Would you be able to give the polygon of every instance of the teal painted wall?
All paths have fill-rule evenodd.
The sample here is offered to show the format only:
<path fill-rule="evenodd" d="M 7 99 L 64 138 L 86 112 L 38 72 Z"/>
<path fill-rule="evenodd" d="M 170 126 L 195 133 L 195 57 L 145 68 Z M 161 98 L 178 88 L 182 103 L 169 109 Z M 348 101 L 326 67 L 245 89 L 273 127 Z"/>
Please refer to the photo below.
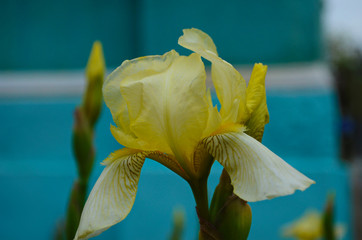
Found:
<path fill-rule="evenodd" d="M 101 1 L 89 0 L 67 0 L 57 1 L 35 0 L 1 0 L 0 5 L 0 29 L 1 33 L 0 44 L 0 69 L 5 70 L 30 69 L 56 69 L 83 68 L 86 63 L 93 41 L 98 40 L 102 41 L 107 62 L 113 65 L 118 64 L 123 58 L 133 58 L 136 46 L 134 32 L 134 3 L 130 0 L 105 0 Z"/>
<path fill-rule="evenodd" d="M 70 189 L 77 173 L 71 150 L 71 133 L 73 112 L 80 99 L 20 99 L 0 99 L 0 190 L 0 239 L 12 240 L 23 239 L 51 239 L 57 222 L 64 216 Z M 337 157 L 338 142 L 336 129 L 339 121 L 336 106 L 336 97 L 334 91 L 300 91 L 294 92 L 268 91 L 267 99 L 270 116 L 270 123 L 266 125 L 263 144 L 304 174 L 317 182 L 305 191 L 271 200 L 251 203 L 254 218 L 249 240 L 281 240 L 279 227 L 299 217 L 308 209 L 313 208 L 322 210 L 328 192 L 336 191 L 336 221 L 345 224 L 347 232 L 344 240 L 352 239 L 351 217 L 352 209 L 349 171 Z M 192 194 L 185 181 L 161 165 L 153 161 L 147 160 L 142 172 L 135 204 L 131 212 L 126 219 L 95 239 L 129 239 L 133 240 L 146 239 L 168 239 L 171 229 L 171 216 L 173 207 L 184 206 L 186 213 L 186 226 L 184 240 L 195 239 L 197 232 L 197 221 Z M 121 147 L 112 136 L 109 129 L 112 119 L 109 109 L 104 107 L 96 129 L 96 161 L 91 179 L 91 188 L 104 167 L 99 164 L 109 154 Z M 217 184 L 221 169 L 219 164 L 213 170 L 209 179 L 210 195 Z"/>
<path fill-rule="evenodd" d="M 218 49 L 219 55 L 226 60 L 235 63 L 247 63 L 256 62 L 271 63 L 280 62 L 311 61 L 320 59 L 321 55 L 321 0 L 279 0 L 273 1 L 267 0 L 251 1 L 229 0 L 231 1 L 186 0 L 176 6 L 173 1 L 157 0 L 143 0 L 142 9 L 142 52 L 149 54 L 156 54 L 160 51 L 164 52 L 176 47 L 175 43 L 180 35 L 181 29 L 193 27 L 202 29 L 212 37 Z"/>
<path fill-rule="evenodd" d="M 1 0 L 0 5 L 0 70 L 39 69 L 61 69 L 84 68 L 93 41 L 99 40 L 103 42 L 107 65 L 113 67 L 120 65 L 123 60 L 149 54 L 161 54 L 174 48 L 184 53 L 188 53 L 177 46 L 177 39 L 182 33 L 183 28 L 197 27 L 210 34 L 213 38 L 222 57 L 232 63 L 248 63 L 260 61 L 266 63 L 305 61 L 313 61 L 321 58 L 321 0 L 238 1 L 194 0 L 177 1 L 157 0 L 105 0 L 101 1 L 91 0 L 65 0 L 61 1 L 29 0 Z"/>

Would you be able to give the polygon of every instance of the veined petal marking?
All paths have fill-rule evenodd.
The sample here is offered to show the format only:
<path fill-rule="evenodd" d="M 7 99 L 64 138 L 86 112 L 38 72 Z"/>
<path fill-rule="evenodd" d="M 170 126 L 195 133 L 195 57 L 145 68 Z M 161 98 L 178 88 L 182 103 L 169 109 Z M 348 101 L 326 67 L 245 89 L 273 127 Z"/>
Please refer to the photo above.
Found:
<path fill-rule="evenodd" d="M 123 149 L 110 155 L 105 162 L 107 165 L 92 190 L 89 196 L 82 213 L 81 219 L 75 239 L 87 239 L 98 235 L 113 225 L 123 220 L 129 213 L 134 203 L 136 195 L 141 169 L 145 160 L 146 155 L 144 152 L 130 151 Z"/>
<path fill-rule="evenodd" d="M 221 163 L 229 174 L 234 188 L 234 193 L 244 200 L 252 202 L 291 194 L 298 189 L 303 191 L 313 183 L 314 181 L 306 177 L 288 164 L 255 139 L 242 132 L 231 132 L 209 137 L 204 139 L 204 143 L 209 152 L 215 159 Z"/>

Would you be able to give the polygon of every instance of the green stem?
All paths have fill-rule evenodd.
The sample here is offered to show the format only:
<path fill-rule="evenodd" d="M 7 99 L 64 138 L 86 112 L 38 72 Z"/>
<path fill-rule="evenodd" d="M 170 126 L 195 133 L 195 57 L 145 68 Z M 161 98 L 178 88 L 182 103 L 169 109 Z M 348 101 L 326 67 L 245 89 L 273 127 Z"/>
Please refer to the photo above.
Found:
<path fill-rule="evenodd" d="M 216 240 L 220 239 L 217 231 L 214 225 L 212 224 L 209 212 L 208 198 L 207 183 L 207 176 L 206 178 L 202 178 L 195 182 L 191 183 L 190 184 L 195 199 L 196 205 L 196 210 L 198 215 L 200 226 L 200 230 L 199 239 L 202 240 Z"/>
<path fill-rule="evenodd" d="M 210 221 L 210 218 L 208 206 L 208 198 L 207 181 L 206 181 L 202 179 L 201 180 L 193 184 L 191 184 L 191 188 L 194 196 L 199 217 L 207 221 Z"/>

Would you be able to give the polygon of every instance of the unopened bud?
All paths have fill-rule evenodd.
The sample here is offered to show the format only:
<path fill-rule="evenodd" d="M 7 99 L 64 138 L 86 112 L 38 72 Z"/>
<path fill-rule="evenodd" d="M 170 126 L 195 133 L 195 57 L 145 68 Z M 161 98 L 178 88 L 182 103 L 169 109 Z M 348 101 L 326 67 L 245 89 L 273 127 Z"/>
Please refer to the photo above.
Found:
<path fill-rule="evenodd" d="M 246 240 L 249 234 L 251 225 L 252 218 L 252 214 L 251 209 L 247 202 L 234 195 L 234 196 L 230 198 L 218 215 L 216 222 L 216 227 L 222 238 L 222 239 L 235 240 Z"/>
<path fill-rule="evenodd" d="M 93 45 L 86 69 L 87 86 L 83 101 L 83 105 L 86 114 L 89 120 L 90 125 L 93 126 L 97 120 L 102 106 L 102 88 L 105 72 L 105 63 L 103 53 L 102 46 L 100 42 L 96 41 Z"/>
<path fill-rule="evenodd" d="M 220 176 L 220 180 L 218 185 L 215 189 L 213 197 L 211 202 L 210 209 L 210 213 L 211 221 L 214 223 L 216 219 L 218 214 L 223 207 L 227 201 L 233 194 L 233 186 L 231 185 L 231 181 L 230 177 L 226 171 L 225 168 Z"/>
<path fill-rule="evenodd" d="M 93 45 L 88 61 L 86 69 L 86 74 L 87 78 L 89 81 L 93 81 L 97 79 L 98 78 L 103 78 L 103 77 L 105 73 L 105 63 L 104 59 L 102 46 L 101 42 L 97 41 L 93 43 Z"/>

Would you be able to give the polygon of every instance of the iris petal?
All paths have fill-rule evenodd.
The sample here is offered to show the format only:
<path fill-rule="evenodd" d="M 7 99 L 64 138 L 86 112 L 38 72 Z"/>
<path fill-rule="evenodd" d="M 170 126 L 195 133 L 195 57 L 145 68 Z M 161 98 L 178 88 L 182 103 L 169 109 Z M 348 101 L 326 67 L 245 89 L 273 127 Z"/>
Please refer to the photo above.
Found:
<path fill-rule="evenodd" d="M 216 160 L 220 162 L 229 174 L 234 188 L 234 193 L 244 200 L 252 202 L 291 194 L 297 190 L 304 190 L 314 182 L 299 172 L 284 161 L 255 139 L 240 131 L 241 132 L 231 132 L 213 136 L 205 139 L 204 141 L 209 152 Z"/>
<path fill-rule="evenodd" d="M 236 117 L 238 114 L 239 105 L 245 105 L 246 87 L 245 81 L 239 72 L 230 64 L 222 59 L 217 55 L 216 48 L 211 38 L 205 33 L 200 30 L 192 28 L 194 29 L 184 29 L 184 35 L 180 37 L 178 43 L 180 45 L 197 53 L 212 63 L 212 80 L 219 100 L 221 104 L 220 113 L 224 123 L 233 123 L 237 121 Z"/>
<path fill-rule="evenodd" d="M 130 148 L 144 149 L 150 149 L 152 148 L 140 140 L 131 130 L 130 125 L 129 107 L 121 93 L 121 83 L 144 77 L 150 74 L 150 75 L 165 71 L 179 55 L 176 51 L 171 51 L 161 56 L 155 56 L 143 57 L 132 60 L 125 60 L 120 67 L 119 67 L 108 76 L 103 86 L 103 94 L 105 102 L 112 113 L 113 119 L 117 126 L 118 135 L 127 136 L 129 137 L 120 137 L 116 138 L 120 144 Z"/>
<path fill-rule="evenodd" d="M 175 155 L 183 167 L 185 166 L 182 162 L 186 159 L 191 159 L 195 148 L 201 138 L 208 123 L 210 108 L 209 102 L 207 98 L 205 81 L 206 75 L 203 63 L 198 53 L 187 56 L 179 56 L 173 59 L 173 62 L 161 72 L 148 73 L 147 76 L 141 73 L 133 76 L 129 76 L 126 81 L 121 82 L 121 91 L 128 106 L 130 119 L 131 130 L 137 137 L 143 141 L 151 144 L 149 149 L 141 148 L 144 150 L 157 151 Z M 148 61 L 146 57 L 140 61 Z M 136 60 L 133 64 L 139 64 Z M 191 165 L 191 161 L 185 164 Z"/>
<path fill-rule="evenodd" d="M 258 107 L 254 110 L 249 119 L 245 124 L 247 128 L 246 133 L 250 136 L 261 142 L 262 140 L 263 135 L 265 126 L 269 121 L 269 115 L 266 102 L 266 97 L 264 96 L 261 102 Z"/>
<path fill-rule="evenodd" d="M 247 108 L 243 116 L 246 116 L 242 122 L 246 122 L 245 124 L 247 128 L 246 133 L 261 142 L 264 130 L 264 126 L 269 122 L 269 114 L 266 101 L 265 84 L 265 78 L 267 70 L 267 66 L 263 65 L 259 63 L 260 64 L 255 64 L 253 70 L 247 90 Z"/>
<path fill-rule="evenodd" d="M 134 203 L 136 195 L 141 169 L 145 160 L 145 154 L 134 150 L 122 149 L 110 155 L 105 161 L 106 167 L 97 181 L 90 194 L 83 210 L 79 226 L 76 234 L 75 239 L 87 239 L 98 235 L 113 225 L 123 220 L 129 213 Z"/>
<path fill-rule="evenodd" d="M 267 71 L 267 66 L 260 63 L 256 64 L 255 64 L 253 69 L 247 89 L 246 94 L 246 102 L 247 108 L 249 113 L 252 113 L 260 104 L 262 100 L 265 95 L 265 79 Z"/>

